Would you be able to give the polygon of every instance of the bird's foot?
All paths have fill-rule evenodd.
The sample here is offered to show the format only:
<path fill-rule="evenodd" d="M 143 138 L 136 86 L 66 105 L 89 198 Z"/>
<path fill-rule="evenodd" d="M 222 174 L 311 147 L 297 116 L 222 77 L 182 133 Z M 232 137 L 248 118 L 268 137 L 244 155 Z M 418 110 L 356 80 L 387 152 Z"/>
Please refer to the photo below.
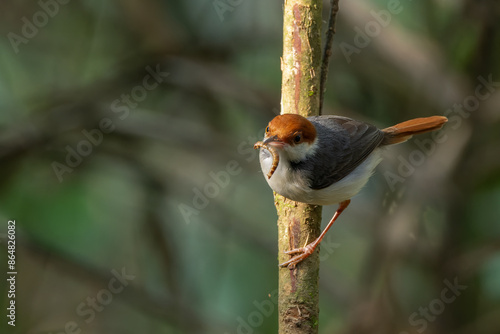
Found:
<path fill-rule="evenodd" d="M 278 265 L 281 267 L 289 267 L 287 268 L 292 269 L 296 266 L 295 265 L 299 263 L 311 255 L 314 251 L 318 243 L 317 241 L 313 241 L 313 242 L 303 247 L 298 248 L 283 252 L 290 255 L 292 255 L 297 254 L 287 261 L 280 264 Z"/>

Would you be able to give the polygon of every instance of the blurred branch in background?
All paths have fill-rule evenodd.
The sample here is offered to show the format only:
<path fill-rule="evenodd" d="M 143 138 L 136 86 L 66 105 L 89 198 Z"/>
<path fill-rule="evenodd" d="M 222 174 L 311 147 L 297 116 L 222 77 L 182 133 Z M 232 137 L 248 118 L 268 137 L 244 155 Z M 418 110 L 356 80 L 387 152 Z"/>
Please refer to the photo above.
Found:
<path fill-rule="evenodd" d="M 330 58 L 332 53 L 333 42 L 336 31 L 336 20 L 337 14 L 339 10 L 339 0 L 331 0 L 330 9 L 330 13 L 328 26 L 326 34 L 326 40 L 323 53 L 322 60 L 321 70 L 320 89 L 320 102 L 319 115 L 321 115 L 324 99 L 324 95 L 326 92 L 326 85 L 328 74 Z"/>

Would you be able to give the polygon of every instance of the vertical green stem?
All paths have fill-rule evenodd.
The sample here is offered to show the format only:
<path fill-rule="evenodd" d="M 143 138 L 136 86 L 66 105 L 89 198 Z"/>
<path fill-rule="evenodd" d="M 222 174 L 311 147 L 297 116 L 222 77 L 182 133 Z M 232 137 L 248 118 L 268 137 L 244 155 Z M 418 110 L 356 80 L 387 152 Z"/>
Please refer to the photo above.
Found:
<path fill-rule="evenodd" d="M 284 7 L 284 39 L 282 63 L 282 84 L 281 113 L 293 113 L 305 116 L 318 115 L 320 103 L 321 45 L 321 26 L 322 0 L 286 0 Z M 279 268 L 279 333 L 318 333 L 319 299 L 319 248 L 308 258 L 297 265 L 295 269 Z M 282 253 L 290 249 L 303 246 L 319 236 L 321 223 L 321 206 L 309 205 L 289 200 L 275 193 L 275 203 L 278 214 L 279 252 L 279 263 L 289 260 L 290 256 Z"/>

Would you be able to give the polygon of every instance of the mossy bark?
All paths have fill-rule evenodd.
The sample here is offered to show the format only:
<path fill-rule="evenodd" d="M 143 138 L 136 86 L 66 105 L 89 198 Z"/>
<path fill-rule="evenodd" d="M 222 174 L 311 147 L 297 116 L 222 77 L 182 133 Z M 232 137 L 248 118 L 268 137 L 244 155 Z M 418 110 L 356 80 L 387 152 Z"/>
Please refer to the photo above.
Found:
<path fill-rule="evenodd" d="M 322 1 L 316 0 L 286 0 L 284 7 L 284 39 L 282 63 L 282 82 L 281 113 L 293 113 L 305 116 L 318 115 L 320 103 L 321 25 Z M 319 248 L 311 256 L 299 264 L 293 269 L 279 268 L 279 333 L 318 333 L 319 299 Z M 275 203 L 278 214 L 279 252 L 279 263 L 284 262 L 290 258 L 284 251 L 303 246 L 319 236 L 321 223 L 321 206 L 311 205 L 292 201 L 275 193 Z"/>

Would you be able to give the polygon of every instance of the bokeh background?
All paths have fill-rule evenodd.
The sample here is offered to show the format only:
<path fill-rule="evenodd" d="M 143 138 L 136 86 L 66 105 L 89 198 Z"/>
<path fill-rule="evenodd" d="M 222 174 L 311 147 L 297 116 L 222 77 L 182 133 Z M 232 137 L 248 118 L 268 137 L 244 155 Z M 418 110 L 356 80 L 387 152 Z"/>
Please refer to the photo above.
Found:
<path fill-rule="evenodd" d="M 0 262 L 5 279 L 0 280 L 1 333 L 272 333 L 277 331 L 277 227 L 272 195 L 261 172 L 252 144 L 261 138 L 265 126 L 280 110 L 280 58 L 282 51 L 282 2 L 261 0 L 119 1 L 1 1 L 0 10 Z M 341 0 L 324 113 L 348 116 L 384 127 L 415 117 L 446 114 L 451 120 L 437 138 L 427 134 L 386 150 L 383 164 L 329 233 L 321 248 L 320 333 L 461 333 L 492 334 L 500 332 L 500 2 L 492 0 L 352 1 Z M 7 245 L 8 221 L 16 219 L 16 327 L 8 325 Z M 324 207 L 324 226 L 337 207 Z M 329 1 L 324 4 L 324 30 L 328 20 Z"/>

